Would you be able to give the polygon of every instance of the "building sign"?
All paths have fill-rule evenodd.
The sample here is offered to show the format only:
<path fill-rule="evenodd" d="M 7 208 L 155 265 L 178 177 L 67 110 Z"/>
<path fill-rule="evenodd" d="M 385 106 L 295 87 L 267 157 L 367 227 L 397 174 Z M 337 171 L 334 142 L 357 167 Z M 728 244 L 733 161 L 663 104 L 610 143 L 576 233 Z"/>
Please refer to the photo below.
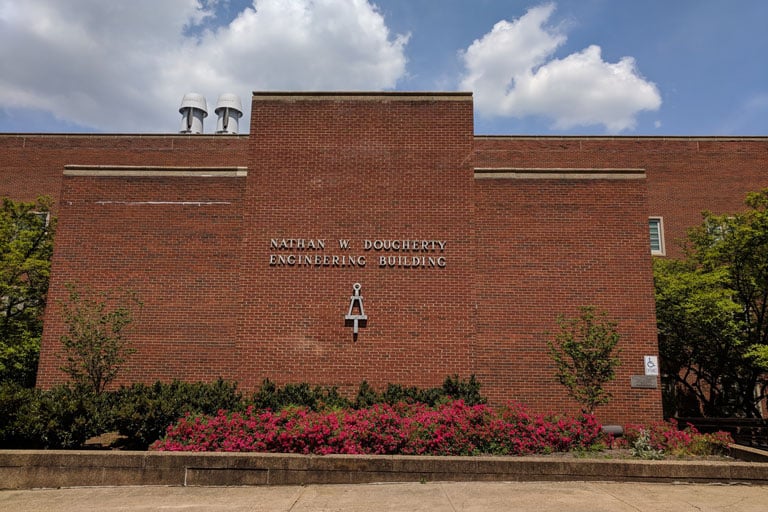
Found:
<path fill-rule="evenodd" d="M 658 357 L 651 355 L 645 355 L 644 358 L 644 363 L 645 375 L 652 376 L 658 376 L 659 374 Z"/>
<path fill-rule="evenodd" d="M 282 267 L 297 268 L 301 267 L 362 268 L 372 266 L 385 269 L 445 269 L 448 263 L 445 254 L 447 244 L 446 240 L 409 238 L 397 239 L 363 239 L 359 240 L 345 239 L 332 240 L 311 238 L 270 238 L 269 243 L 270 252 L 268 261 L 270 267 Z"/>

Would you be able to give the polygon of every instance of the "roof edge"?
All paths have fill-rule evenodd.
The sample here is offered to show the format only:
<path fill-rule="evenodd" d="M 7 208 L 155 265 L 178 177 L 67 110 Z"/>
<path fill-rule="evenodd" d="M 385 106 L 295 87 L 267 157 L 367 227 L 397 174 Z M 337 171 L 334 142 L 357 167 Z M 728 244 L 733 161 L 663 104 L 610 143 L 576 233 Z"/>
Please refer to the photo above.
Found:
<path fill-rule="evenodd" d="M 472 101 L 473 92 L 407 92 L 397 91 L 393 92 L 369 91 L 352 92 L 348 91 L 319 91 L 315 92 L 297 91 L 252 91 L 252 101 L 263 101 L 276 100 L 295 101 L 299 100 L 306 101 L 379 101 L 383 100 L 394 101 Z"/>
<path fill-rule="evenodd" d="M 583 140 L 667 140 L 676 141 L 695 140 L 700 141 L 704 140 L 723 141 L 727 140 L 738 141 L 742 140 L 751 141 L 768 141 L 768 135 L 745 135 L 741 136 L 737 135 L 512 135 L 508 134 L 488 135 L 482 135 L 474 134 L 474 140 Z"/>

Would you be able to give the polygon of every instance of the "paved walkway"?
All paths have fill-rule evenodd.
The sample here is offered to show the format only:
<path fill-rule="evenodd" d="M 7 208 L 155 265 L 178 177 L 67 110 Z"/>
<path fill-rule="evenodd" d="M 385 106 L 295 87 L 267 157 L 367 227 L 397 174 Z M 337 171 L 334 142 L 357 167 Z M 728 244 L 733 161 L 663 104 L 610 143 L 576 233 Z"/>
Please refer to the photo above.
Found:
<path fill-rule="evenodd" d="M 264 511 L 277 512 L 330 511 L 339 512 L 366 511 L 424 511 L 467 512 L 474 511 L 595 512 L 706 511 L 765 512 L 768 502 L 768 486 L 591 482 L 476 482 L 462 483 L 323 485 L 268 487 L 104 487 L 12 491 L 0 491 L 0 510 L 17 512 L 38 511 L 78 512 L 101 511 Z"/>

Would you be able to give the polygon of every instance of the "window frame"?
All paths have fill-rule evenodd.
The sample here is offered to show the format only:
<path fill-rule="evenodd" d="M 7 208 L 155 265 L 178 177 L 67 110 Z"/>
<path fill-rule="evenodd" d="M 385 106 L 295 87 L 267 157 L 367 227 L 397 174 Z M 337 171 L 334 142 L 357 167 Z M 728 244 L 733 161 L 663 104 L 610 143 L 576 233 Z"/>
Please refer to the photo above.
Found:
<path fill-rule="evenodd" d="M 655 256 L 665 256 L 666 254 L 664 236 L 664 228 L 663 217 L 659 216 L 649 216 L 648 221 L 648 231 L 651 254 Z M 658 235 L 658 249 L 654 249 L 653 245 L 652 223 L 656 222 Z"/>

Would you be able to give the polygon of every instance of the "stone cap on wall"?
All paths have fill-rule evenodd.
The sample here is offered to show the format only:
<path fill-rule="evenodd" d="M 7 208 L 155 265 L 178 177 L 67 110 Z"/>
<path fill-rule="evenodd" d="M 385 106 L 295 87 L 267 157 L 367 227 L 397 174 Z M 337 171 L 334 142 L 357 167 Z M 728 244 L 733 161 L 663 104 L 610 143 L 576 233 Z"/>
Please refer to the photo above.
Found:
<path fill-rule="evenodd" d="M 216 177 L 247 177 L 247 167 L 197 167 L 175 166 L 117 166 L 101 165 L 65 165 L 63 175 L 69 176 L 116 177 Z"/>
<path fill-rule="evenodd" d="M 645 169 L 614 169 L 610 168 L 602 169 L 577 168 L 474 168 L 474 179 L 610 179 L 615 180 L 646 179 Z"/>
<path fill-rule="evenodd" d="M 472 101 L 473 97 L 472 92 L 355 92 L 333 91 L 309 92 L 270 92 L 254 91 L 252 96 L 253 101 L 273 101 L 277 100 L 294 101 L 343 101 L 420 101 Z"/>
<path fill-rule="evenodd" d="M 741 483 L 764 485 L 768 482 L 768 464 L 759 462 L 688 460 L 652 461 L 632 459 L 601 459 L 554 457 L 536 457 L 333 455 L 324 456 L 264 453 L 126 452 L 114 451 L 0 450 L 0 489 L 19 489 L 90 486 L 155 485 L 187 486 L 345 484 L 379 482 L 457 481 L 595 481 Z"/>

